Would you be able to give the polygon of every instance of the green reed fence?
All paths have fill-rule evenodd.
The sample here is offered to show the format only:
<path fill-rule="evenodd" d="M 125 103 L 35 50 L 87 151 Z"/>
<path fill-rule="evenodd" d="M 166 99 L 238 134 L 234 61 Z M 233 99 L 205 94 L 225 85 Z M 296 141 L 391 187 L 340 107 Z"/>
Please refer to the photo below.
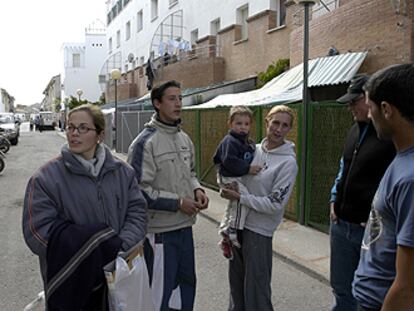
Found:
<path fill-rule="evenodd" d="M 306 185 L 305 224 L 326 232 L 329 226 L 329 203 L 330 191 L 338 169 L 338 165 L 346 133 L 352 123 L 352 118 L 344 106 L 332 102 L 310 103 L 308 124 L 310 129 L 307 155 L 308 171 Z M 196 150 L 197 173 L 202 183 L 206 186 L 214 189 L 218 189 L 216 182 L 216 174 L 212 159 L 217 146 L 228 130 L 227 119 L 229 108 L 199 109 L 195 108 L 184 111 L 183 116 L 184 123 L 183 128 L 193 140 Z M 301 162 L 301 125 L 302 117 L 301 103 L 288 104 L 293 110 L 295 114 L 295 119 L 293 127 L 287 138 L 295 143 L 298 163 L 299 167 Z M 259 143 L 265 134 L 265 116 L 273 105 L 253 107 L 255 120 L 251 132 L 251 137 Z M 300 175 L 299 171 L 293 192 L 286 209 L 285 216 L 297 221 L 299 213 Z"/>

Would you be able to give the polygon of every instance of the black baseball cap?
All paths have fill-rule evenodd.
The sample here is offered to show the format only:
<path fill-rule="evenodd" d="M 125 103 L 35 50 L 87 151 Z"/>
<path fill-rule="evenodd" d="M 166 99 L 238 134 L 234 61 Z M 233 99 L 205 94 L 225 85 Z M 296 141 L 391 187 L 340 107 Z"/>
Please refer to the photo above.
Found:
<path fill-rule="evenodd" d="M 347 90 L 347 93 L 336 100 L 338 103 L 343 104 L 347 104 L 358 97 L 359 96 L 364 93 L 363 87 L 369 78 L 369 76 L 365 75 L 358 75 L 353 78 Z"/>

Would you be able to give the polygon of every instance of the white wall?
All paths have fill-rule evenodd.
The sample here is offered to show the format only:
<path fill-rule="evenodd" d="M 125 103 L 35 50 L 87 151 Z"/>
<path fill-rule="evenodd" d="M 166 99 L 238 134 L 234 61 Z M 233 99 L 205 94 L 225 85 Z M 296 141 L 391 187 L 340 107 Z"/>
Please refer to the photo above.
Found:
<path fill-rule="evenodd" d="M 121 50 L 122 56 L 122 72 L 125 72 L 125 64 L 127 64 L 127 57 L 130 52 L 138 59 L 143 56 L 146 62 L 148 60 L 151 41 L 157 28 L 168 15 L 179 10 L 183 9 L 183 20 L 184 26 L 183 39 L 189 41 L 191 31 L 198 29 L 199 38 L 202 38 L 210 34 L 210 22 L 220 17 L 221 29 L 236 23 L 236 10 L 246 4 L 249 6 L 249 17 L 270 8 L 270 0 L 213 0 L 207 1 L 195 0 L 178 0 L 178 3 L 169 7 L 169 0 L 158 0 L 158 18 L 151 21 L 151 0 L 131 0 L 107 27 L 107 33 L 106 40 L 107 44 L 112 37 L 113 47 L 111 55 Z M 143 29 L 137 33 L 137 13 L 143 9 Z M 126 41 L 126 23 L 131 20 L 131 38 Z M 121 32 L 121 44 L 120 48 L 116 48 L 116 34 L 119 29 Z M 110 11 L 112 7 L 110 3 L 116 4 L 116 1 L 110 0 L 107 3 L 107 11 Z"/>
<path fill-rule="evenodd" d="M 81 88 L 83 92 L 81 99 L 86 99 L 89 101 L 94 102 L 98 101 L 102 93 L 99 83 L 98 78 L 101 68 L 108 54 L 107 40 L 104 33 L 99 34 L 85 33 L 85 43 L 66 43 L 63 48 L 64 56 L 64 74 L 63 83 L 64 85 L 63 98 L 71 96 L 78 98 L 76 91 Z M 80 67 L 72 67 L 72 53 L 81 53 L 81 58 Z"/>

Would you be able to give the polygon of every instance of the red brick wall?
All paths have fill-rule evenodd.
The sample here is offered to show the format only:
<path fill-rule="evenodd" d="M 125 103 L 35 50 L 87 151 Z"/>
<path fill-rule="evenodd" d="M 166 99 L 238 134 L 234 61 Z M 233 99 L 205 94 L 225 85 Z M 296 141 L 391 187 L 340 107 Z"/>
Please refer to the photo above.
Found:
<path fill-rule="evenodd" d="M 220 32 L 218 36 L 218 41 L 221 47 L 221 55 L 225 60 L 225 80 L 235 80 L 248 77 L 248 76 L 255 75 L 259 72 L 266 70 L 271 63 L 282 58 L 289 58 L 289 34 L 292 30 L 291 21 L 290 7 L 287 7 L 286 22 L 287 26 L 273 31 L 269 31 L 269 24 L 271 28 L 274 23 L 274 13 L 269 11 L 263 12 L 258 18 L 254 18 L 248 22 L 248 39 L 235 43 L 235 39 L 237 35 L 238 28 L 230 28 L 228 31 Z"/>
<path fill-rule="evenodd" d="M 342 0 L 340 7 L 310 22 L 310 36 L 309 57 L 313 58 L 327 55 L 330 46 L 334 46 L 341 54 L 350 51 L 368 51 L 368 55 L 360 71 L 371 73 L 390 64 L 413 62 L 413 1 L 406 1 L 408 7 L 405 15 L 396 15 L 389 0 Z M 297 28 L 291 33 L 290 44 L 290 56 L 291 66 L 301 63 L 303 56 L 302 52 L 303 48 L 302 26 Z"/>
<path fill-rule="evenodd" d="M 176 80 L 180 82 L 183 88 L 190 88 L 206 86 L 223 81 L 224 79 L 224 60 L 221 58 L 212 57 L 208 58 L 205 57 L 201 58 L 196 58 L 189 60 L 185 60 L 163 67 L 159 75 L 160 79 L 154 81 L 154 84 L 160 84 L 169 80 Z"/>

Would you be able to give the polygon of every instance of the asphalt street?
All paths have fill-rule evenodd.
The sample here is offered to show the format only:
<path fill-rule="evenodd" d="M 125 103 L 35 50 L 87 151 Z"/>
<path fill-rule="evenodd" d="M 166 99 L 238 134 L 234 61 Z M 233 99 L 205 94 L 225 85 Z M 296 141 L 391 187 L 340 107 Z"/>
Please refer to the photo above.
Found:
<path fill-rule="evenodd" d="M 19 145 L 12 147 L 7 156 L 7 166 L 5 170 L 0 176 L 0 230 L 1 238 L 0 257 L 2 261 L 0 268 L 1 288 L 0 286 L 1 310 L 22 310 L 42 289 L 37 257 L 33 255 L 24 243 L 21 231 L 21 217 L 24 192 L 27 182 L 36 169 L 58 154 L 64 140 L 55 131 L 35 132 L 23 132 L 27 125 L 23 124 Z M 194 233 L 196 249 L 197 291 L 195 310 L 204 311 L 226 310 L 228 301 L 227 261 L 222 255 L 217 245 L 218 239 L 216 224 L 200 216 L 194 228 Z M 331 300 L 330 287 L 275 257 L 273 261 L 273 276 L 272 280 L 274 309 L 282 311 L 307 310 L 328 310 Z"/>

